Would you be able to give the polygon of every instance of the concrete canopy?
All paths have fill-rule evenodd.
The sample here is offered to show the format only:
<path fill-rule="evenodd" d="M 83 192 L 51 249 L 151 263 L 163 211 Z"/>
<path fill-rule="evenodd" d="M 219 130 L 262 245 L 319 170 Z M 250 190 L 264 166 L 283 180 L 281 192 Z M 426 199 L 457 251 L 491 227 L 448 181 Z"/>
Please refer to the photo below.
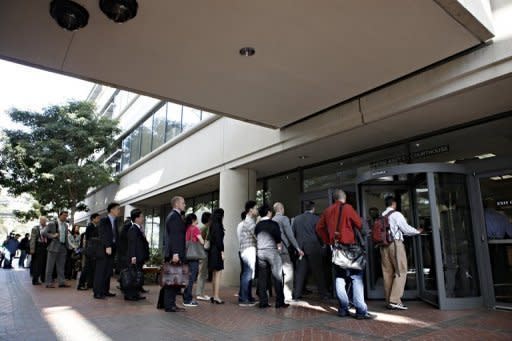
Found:
<path fill-rule="evenodd" d="M 479 44 L 493 36 L 478 12 L 483 0 L 461 2 L 448 0 L 427 1 L 393 0 L 384 2 L 379 0 L 337 1 L 328 0 L 244 1 L 179 1 L 161 0 L 139 1 L 139 12 L 136 18 L 124 24 L 114 24 L 100 11 L 97 0 L 76 0 L 90 12 L 89 24 L 79 31 L 67 32 L 60 28 L 49 15 L 49 0 L 0 1 L 0 58 L 10 60 L 197 107 L 223 115 L 272 127 L 283 127 Z M 238 51 L 245 46 L 253 47 L 257 51 L 253 57 L 242 57 Z"/>

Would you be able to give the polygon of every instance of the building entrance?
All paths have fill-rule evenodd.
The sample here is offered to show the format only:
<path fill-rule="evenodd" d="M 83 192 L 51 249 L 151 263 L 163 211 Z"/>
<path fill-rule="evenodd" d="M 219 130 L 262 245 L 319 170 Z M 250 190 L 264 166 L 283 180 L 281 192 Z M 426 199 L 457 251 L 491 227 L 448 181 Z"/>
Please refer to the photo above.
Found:
<path fill-rule="evenodd" d="M 361 215 L 371 227 L 374 221 L 385 209 L 384 200 L 386 196 L 393 195 L 397 200 L 398 208 L 404 215 L 411 226 L 424 228 L 424 232 L 420 236 L 404 238 L 408 262 L 408 271 L 404 298 L 408 299 L 419 298 L 443 309 L 455 309 L 471 306 L 478 306 L 482 304 L 477 270 L 470 202 L 468 196 L 468 181 L 465 169 L 457 165 L 437 164 L 411 164 L 373 170 L 358 175 L 357 182 L 358 206 Z M 380 250 L 372 245 L 371 238 L 368 238 L 368 264 L 366 272 L 366 281 L 368 297 L 372 299 L 384 299 L 384 295 L 380 255 Z"/>

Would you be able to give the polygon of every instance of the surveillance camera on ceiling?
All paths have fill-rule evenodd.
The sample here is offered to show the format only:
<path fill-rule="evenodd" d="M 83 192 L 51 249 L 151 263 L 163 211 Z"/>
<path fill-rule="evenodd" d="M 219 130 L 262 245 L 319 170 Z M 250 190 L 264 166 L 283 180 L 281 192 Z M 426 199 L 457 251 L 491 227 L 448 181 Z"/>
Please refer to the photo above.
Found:
<path fill-rule="evenodd" d="M 99 6 L 101 10 L 108 18 L 117 23 L 122 23 L 127 21 L 135 17 L 137 13 L 138 8 L 138 4 L 136 0 L 100 0 Z"/>
<path fill-rule="evenodd" d="M 54 20 L 58 23 L 59 26 L 69 31 L 74 31 L 84 27 L 87 25 L 89 17 L 89 13 L 84 7 L 77 3 L 73 1 L 69 0 L 53 0 L 50 4 L 50 14 Z"/>

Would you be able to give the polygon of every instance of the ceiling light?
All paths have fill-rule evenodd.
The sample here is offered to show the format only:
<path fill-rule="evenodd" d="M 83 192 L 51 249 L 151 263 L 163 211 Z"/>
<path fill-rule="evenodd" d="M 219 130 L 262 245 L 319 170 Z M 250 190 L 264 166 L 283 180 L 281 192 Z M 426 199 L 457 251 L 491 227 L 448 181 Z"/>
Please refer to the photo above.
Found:
<path fill-rule="evenodd" d="M 53 0 L 50 4 L 50 14 L 55 21 L 57 22 L 59 26 L 69 31 L 74 31 L 84 27 L 87 25 L 89 17 L 89 13 L 84 7 L 73 1 L 67 0 Z"/>
<path fill-rule="evenodd" d="M 253 56 L 255 53 L 255 49 L 251 47 L 243 47 L 245 48 L 241 48 L 239 52 L 241 56 Z"/>
<path fill-rule="evenodd" d="M 491 153 L 485 153 L 487 154 L 476 155 L 475 158 L 482 159 L 490 158 L 495 157 L 496 157 L 496 155 Z"/>
<path fill-rule="evenodd" d="M 123 23 L 133 18 L 137 15 L 138 5 L 136 0 L 100 0 L 100 3 L 99 3 L 101 11 L 110 19 L 117 23 Z"/>

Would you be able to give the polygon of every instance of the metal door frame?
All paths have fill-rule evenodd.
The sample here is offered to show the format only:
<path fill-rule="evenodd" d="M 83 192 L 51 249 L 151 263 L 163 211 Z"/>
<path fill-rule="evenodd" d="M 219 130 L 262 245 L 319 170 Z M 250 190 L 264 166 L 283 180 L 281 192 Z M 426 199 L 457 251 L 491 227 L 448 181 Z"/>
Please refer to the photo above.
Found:
<path fill-rule="evenodd" d="M 359 184 L 357 193 L 359 194 L 360 201 L 358 200 L 359 213 L 363 220 L 367 221 L 367 214 L 369 207 L 366 207 L 366 203 L 364 199 L 364 193 L 362 193 L 362 186 L 364 186 L 364 189 L 381 189 L 385 190 L 390 189 L 397 190 L 405 190 L 411 198 L 412 194 L 410 190 L 410 186 L 403 184 L 394 184 L 384 183 L 382 184 L 371 184 L 365 185 L 363 184 Z M 381 291 L 376 289 L 372 290 L 371 291 L 367 284 L 366 290 L 369 299 L 382 299 L 384 296 L 383 287 Z M 419 289 L 419 285 L 418 278 L 416 275 L 416 290 L 404 290 L 404 299 L 415 299 L 418 295 Z M 417 243 L 413 241 L 414 245 L 414 249 L 413 251 L 414 255 L 417 273 L 418 273 L 418 258 L 416 250 L 417 248 Z M 365 272 L 366 283 L 370 283 L 370 271 L 368 266 Z M 414 208 L 415 207 L 411 207 L 412 212 L 413 216 L 415 215 Z M 412 199 L 410 204 L 412 205 Z"/>
<path fill-rule="evenodd" d="M 512 307 L 508 305 L 504 306 L 497 305 L 494 288 L 494 282 L 491 269 L 491 261 L 489 251 L 486 227 L 480 182 L 482 178 L 487 178 L 493 176 L 497 176 L 512 172 L 512 168 L 504 167 L 502 169 L 489 171 L 488 169 L 478 173 L 473 173 L 472 179 L 470 181 L 470 185 L 475 193 L 474 200 L 474 208 L 472 211 L 473 220 L 477 223 L 480 228 L 475 230 L 475 247 L 480 257 L 478 265 L 479 267 L 480 283 L 480 287 L 485 304 L 489 308 L 500 308 L 510 310 Z"/>
<path fill-rule="evenodd" d="M 430 208 L 432 223 L 432 236 L 434 247 L 434 253 L 436 269 L 437 291 L 437 306 L 441 309 L 459 309 L 480 306 L 483 304 L 483 294 L 484 289 L 481 274 L 481 253 L 477 252 L 475 255 L 477 266 L 480 276 L 480 296 L 476 297 L 452 298 L 446 297 L 445 281 L 443 269 L 440 229 L 440 217 L 438 209 L 435 182 L 435 173 L 448 173 L 463 174 L 467 176 L 466 189 L 471 212 L 476 211 L 475 200 L 477 193 L 473 191 L 474 185 L 471 181 L 470 177 L 471 173 L 462 165 L 439 163 L 419 163 L 394 166 L 367 171 L 358 175 L 356 180 L 357 192 L 359 195 L 363 183 L 373 179 L 377 179 L 384 176 L 391 176 L 403 174 L 426 173 L 429 193 Z M 432 304 L 434 296 L 423 290 L 422 285 L 418 285 L 420 298 Z M 472 213 L 471 217 L 472 221 L 473 237 L 476 248 L 480 239 L 476 237 L 478 232 L 477 221 Z M 358 198 L 358 203 L 361 203 L 362 198 Z M 421 255 L 418 255 L 419 258 L 421 262 Z M 417 276 L 418 284 L 419 284 L 419 277 Z"/>

